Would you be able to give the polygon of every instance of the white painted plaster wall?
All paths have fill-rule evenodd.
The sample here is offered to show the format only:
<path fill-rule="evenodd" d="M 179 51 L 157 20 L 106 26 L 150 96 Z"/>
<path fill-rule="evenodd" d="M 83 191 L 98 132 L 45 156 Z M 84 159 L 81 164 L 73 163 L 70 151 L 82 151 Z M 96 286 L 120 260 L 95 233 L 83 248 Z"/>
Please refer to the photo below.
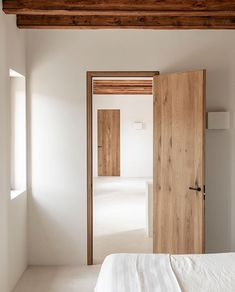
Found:
<path fill-rule="evenodd" d="M 7 238 L 8 234 L 7 231 L 8 197 L 7 197 L 9 188 L 8 190 L 10 176 L 7 177 L 8 170 L 7 157 L 8 153 L 7 149 L 8 145 L 6 139 L 7 141 L 7 115 L 6 111 L 7 105 L 7 63 L 6 56 L 7 58 L 6 37 L 6 25 L 5 20 L 0 13 L 0 134 L 0 174 L 0 264 L 0 292 L 7 292 L 7 273 L 8 269 L 7 264 L 7 248 L 8 242 Z M 0 8 L 1 10 L 1 3 Z"/>
<path fill-rule="evenodd" d="M 153 95 L 94 95 L 93 100 L 93 154 L 94 176 L 98 177 L 97 144 L 97 109 L 120 109 L 120 167 L 121 177 L 151 178 L 153 170 Z M 136 130 L 134 127 L 134 122 L 143 122 L 143 130 Z"/>
<path fill-rule="evenodd" d="M 25 75 L 25 44 L 24 33 L 19 31 L 16 27 L 16 22 L 15 17 L 5 16 L 2 11 L 2 3 L 0 3 L 0 292 L 10 292 L 23 272 L 26 266 L 26 209 L 26 193 L 13 201 L 10 200 L 10 88 L 9 67 Z"/>
<path fill-rule="evenodd" d="M 27 194 L 28 193 L 24 192 L 9 202 L 9 215 L 8 224 L 9 228 L 8 243 L 8 290 L 12 291 L 22 274 L 25 270 L 27 266 Z"/>
<path fill-rule="evenodd" d="M 206 227 L 206 248 L 208 252 L 235 251 L 235 131 L 234 127 L 235 97 L 235 31 L 220 30 L 216 31 L 159 31 L 143 30 L 73 31 L 40 30 L 28 32 L 28 52 L 29 94 L 31 105 L 31 142 L 32 194 L 29 201 L 29 251 L 30 264 L 74 264 L 86 262 L 86 127 L 86 70 L 159 70 L 163 73 L 205 68 L 207 72 L 207 110 L 226 110 L 231 112 L 231 129 L 226 131 L 207 131 L 207 172 Z"/>

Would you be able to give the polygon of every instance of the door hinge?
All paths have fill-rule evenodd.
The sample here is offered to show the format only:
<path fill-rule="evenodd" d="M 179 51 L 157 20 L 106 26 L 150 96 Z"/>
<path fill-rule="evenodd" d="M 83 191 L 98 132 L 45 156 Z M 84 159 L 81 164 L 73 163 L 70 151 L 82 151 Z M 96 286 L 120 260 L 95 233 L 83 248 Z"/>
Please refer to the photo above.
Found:
<path fill-rule="evenodd" d="M 204 201 L 206 196 L 206 194 L 205 196 L 206 192 L 206 188 L 204 184 L 203 191 L 203 195 Z"/>

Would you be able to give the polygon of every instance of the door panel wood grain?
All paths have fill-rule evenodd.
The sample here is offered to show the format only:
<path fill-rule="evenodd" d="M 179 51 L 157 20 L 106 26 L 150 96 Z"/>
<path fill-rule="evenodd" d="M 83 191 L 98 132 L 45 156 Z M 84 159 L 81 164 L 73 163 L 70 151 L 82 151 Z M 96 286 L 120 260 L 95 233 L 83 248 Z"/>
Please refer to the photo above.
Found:
<path fill-rule="evenodd" d="M 98 150 L 97 148 L 98 154 L 98 176 L 120 176 L 120 110 L 98 110 Z"/>
<path fill-rule="evenodd" d="M 154 76 L 153 90 L 154 94 L 154 239 L 154 252 L 179 254 L 188 253 L 200 253 L 204 252 L 204 163 L 205 106 L 205 71 L 200 71 Z M 197 188 L 200 187 L 202 191 L 189 190 L 189 187 Z"/>

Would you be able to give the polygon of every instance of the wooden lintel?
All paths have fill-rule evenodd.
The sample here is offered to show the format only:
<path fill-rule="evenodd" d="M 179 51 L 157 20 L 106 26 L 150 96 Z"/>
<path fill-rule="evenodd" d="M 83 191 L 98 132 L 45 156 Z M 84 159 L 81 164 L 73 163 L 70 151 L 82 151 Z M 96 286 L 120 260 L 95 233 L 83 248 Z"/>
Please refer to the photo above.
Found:
<path fill-rule="evenodd" d="M 93 93 L 96 94 L 103 94 L 101 95 L 110 94 L 121 94 L 126 95 L 124 94 L 139 95 L 137 94 L 144 95 L 151 95 L 152 93 L 152 80 L 94 80 L 93 83 Z"/>

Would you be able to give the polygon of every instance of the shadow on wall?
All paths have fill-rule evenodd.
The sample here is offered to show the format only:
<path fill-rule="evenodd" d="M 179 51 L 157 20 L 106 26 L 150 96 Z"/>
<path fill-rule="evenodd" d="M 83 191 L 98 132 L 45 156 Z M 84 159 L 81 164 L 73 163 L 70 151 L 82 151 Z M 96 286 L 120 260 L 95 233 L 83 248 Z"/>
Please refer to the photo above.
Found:
<path fill-rule="evenodd" d="M 232 251 L 231 241 L 232 221 L 231 205 L 233 200 L 232 195 L 232 175 L 234 166 L 232 160 L 232 147 L 233 143 L 232 138 L 232 127 L 228 130 L 207 130 L 206 133 L 206 212 L 206 252 L 221 252 Z M 207 112 L 214 111 L 231 111 L 231 106 L 229 98 L 232 94 L 229 91 L 231 87 L 230 83 L 231 73 L 229 67 L 232 65 L 226 62 L 224 64 L 218 65 L 216 69 L 208 71 L 207 76 Z"/>
<path fill-rule="evenodd" d="M 207 130 L 206 133 L 206 252 L 227 252 L 231 251 L 231 205 L 232 201 L 231 194 L 232 173 L 231 140 L 229 130 Z"/>
<path fill-rule="evenodd" d="M 86 184 L 86 175 L 81 166 L 85 164 L 85 143 L 81 143 L 80 140 L 84 141 L 85 127 L 76 127 L 83 124 L 85 119 L 83 111 L 85 101 L 81 101 L 79 96 L 65 93 L 70 86 L 71 92 L 78 92 L 78 82 L 74 81 L 79 77 L 75 76 L 73 81 L 66 83 L 62 90 L 58 86 L 62 74 L 61 65 L 58 58 L 56 68 L 43 59 L 42 64 L 32 70 L 29 75 L 27 92 L 29 97 L 27 105 L 28 109 L 28 170 L 29 197 L 28 235 L 29 241 L 29 265 L 72 265 L 86 263 L 86 255 L 84 251 L 86 244 L 86 227 L 83 220 L 86 213 L 86 208 L 81 212 L 80 205 L 85 206 L 86 198 L 83 191 Z M 44 73 L 49 71 L 52 77 L 50 82 L 45 82 Z M 39 86 L 39 90 L 32 89 L 36 79 Z M 71 135 L 74 126 L 76 133 Z M 75 150 L 71 145 L 78 145 Z M 83 86 L 85 89 L 85 73 Z M 44 71 L 41 75 L 41 65 Z M 77 175 L 82 181 L 77 181 Z M 79 157 L 80 152 L 84 154 Z"/>

